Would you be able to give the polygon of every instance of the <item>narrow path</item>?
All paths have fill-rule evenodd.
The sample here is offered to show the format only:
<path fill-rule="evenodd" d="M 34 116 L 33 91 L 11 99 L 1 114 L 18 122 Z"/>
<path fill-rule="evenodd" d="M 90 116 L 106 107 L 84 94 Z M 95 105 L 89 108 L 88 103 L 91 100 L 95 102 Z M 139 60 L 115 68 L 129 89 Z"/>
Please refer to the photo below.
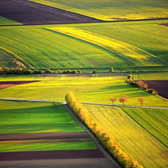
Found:
<path fill-rule="evenodd" d="M 23 101 L 38 102 L 56 102 L 66 104 L 66 101 L 61 101 L 47 100 L 42 100 L 28 99 L 22 99 L 8 98 L 0 98 L 0 100 L 13 101 Z M 134 107 L 145 108 L 160 109 L 168 110 L 168 108 L 163 107 L 159 107 L 145 106 L 130 105 L 125 105 L 124 106 L 129 107 Z M 86 104 L 101 105 L 116 106 L 123 106 L 123 105 L 119 104 L 113 104 L 115 105 L 108 103 L 102 103 L 88 102 L 81 102 L 79 103 Z"/>

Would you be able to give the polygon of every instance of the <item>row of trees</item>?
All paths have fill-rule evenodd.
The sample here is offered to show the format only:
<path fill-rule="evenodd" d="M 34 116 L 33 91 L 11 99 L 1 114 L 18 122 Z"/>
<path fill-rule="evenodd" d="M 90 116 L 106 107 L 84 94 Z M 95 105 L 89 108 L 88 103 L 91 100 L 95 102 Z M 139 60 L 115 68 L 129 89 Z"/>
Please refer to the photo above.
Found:
<path fill-rule="evenodd" d="M 67 104 L 77 117 L 89 128 L 98 139 L 100 142 L 111 155 L 114 156 L 117 161 L 125 168 L 143 168 L 143 166 L 138 163 L 139 162 L 133 160 L 133 158 L 124 152 L 111 135 L 105 130 L 98 125 L 98 123 L 95 123 L 92 119 L 87 110 L 75 97 L 73 93 L 74 92 L 69 92 L 65 97 Z"/>
<path fill-rule="evenodd" d="M 157 91 L 151 88 L 148 88 L 148 84 L 147 84 L 143 81 L 135 81 L 132 79 L 132 75 L 130 74 L 129 74 L 127 79 L 126 82 L 130 83 L 130 85 L 137 87 L 146 91 L 153 94 L 157 95 L 158 94 Z"/>
<path fill-rule="evenodd" d="M 33 70 L 29 69 L 15 68 L 14 69 L 4 68 L 5 69 L 0 68 L 0 74 L 75 74 L 82 73 L 81 70 L 72 70 L 66 69 L 68 70 L 61 71 L 58 69 L 57 71 L 53 71 L 49 69 L 46 69 L 42 71 L 43 70 Z"/>
<path fill-rule="evenodd" d="M 124 101 L 125 102 L 128 100 L 126 95 L 122 95 L 119 99 L 119 101 L 121 104 L 122 102 L 124 107 Z M 147 100 L 143 97 L 139 97 L 141 98 L 138 98 L 138 100 L 141 104 L 142 107 L 143 103 Z M 112 97 L 109 99 L 113 104 L 114 106 L 114 102 L 118 100 L 114 97 Z"/>

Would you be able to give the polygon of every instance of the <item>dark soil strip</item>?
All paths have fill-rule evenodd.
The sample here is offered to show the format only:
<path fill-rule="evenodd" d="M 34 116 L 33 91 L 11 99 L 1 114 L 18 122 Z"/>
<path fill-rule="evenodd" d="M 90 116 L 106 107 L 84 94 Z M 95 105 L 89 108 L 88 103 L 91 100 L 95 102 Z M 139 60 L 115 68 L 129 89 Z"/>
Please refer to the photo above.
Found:
<path fill-rule="evenodd" d="M 10 87 L 19 85 L 24 84 L 26 84 L 34 82 L 39 82 L 37 81 L 9 81 L 1 82 L 0 80 L 0 90 L 3 89 Z"/>
<path fill-rule="evenodd" d="M 0 16 L 4 17 L 17 22 L 21 23 L 25 25 L 32 25 L 51 24 L 58 24 L 77 23 L 90 23 L 103 22 L 103 21 L 89 17 L 71 12 L 51 7 L 26 0 L 0 0 Z"/>
<path fill-rule="evenodd" d="M 0 137 L 0 141 L 18 140 L 31 140 L 48 139 L 76 139 L 74 138 L 79 139 L 85 138 L 90 139 L 90 135 L 86 132 L 84 131 L 82 132 L 66 132 L 50 133 L 33 133 L 17 134 L 1 134 Z"/>
<path fill-rule="evenodd" d="M 155 80 L 153 81 L 143 81 L 148 84 L 148 88 L 151 88 L 157 91 L 159 93 L 157 94 L 163 97 L 168 99 L 168 80 Z"/>
<path fill-rule="evenodd" d="M 4 152 L 0 153 L 0 161 L 6 161 L 23 160 L 33 160 L 50 159 L 69 159 L 86 158 L 104 158 L 104 155 L 97 149 L 93 149 L 95 150 L 68 150 L 50 151 L 41 151 L 23 152 Z"/>

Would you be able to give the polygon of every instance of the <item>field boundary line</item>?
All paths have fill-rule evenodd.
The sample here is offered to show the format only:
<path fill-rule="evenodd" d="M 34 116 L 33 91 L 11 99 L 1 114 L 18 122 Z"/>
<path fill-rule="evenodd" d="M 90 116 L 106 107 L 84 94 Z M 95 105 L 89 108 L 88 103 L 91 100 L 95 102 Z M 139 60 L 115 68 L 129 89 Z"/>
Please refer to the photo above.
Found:
<path fill-rule="evenodd" d="M 25 101 L 36 102 L 50 102 L 61 103 L 66 104 L 66 101 L 62 101 L 50 100 L 43 100 L 27 99 L 23 99 L 7 98 L 0 98 L 0 100 L 13 101 L 23 101 L 27 102 Z M 122 106 L 123 108 L 123 105 L 119 104 L 101 103 L 89 102 L 79 102 L 82 104 L 87 104 L 96 105 L 100 105 L 115 106 Z M 162 107 L 145 106 L 129 105 L 124 105 L 124 107 L 131 107 L 146 108 L 159 109 L 168 110 L 168 108 Z"/>
<path fill-rule="evenodd" d="M 65 103 L 64 106 L 66 109 L 71 115 L 78 124 L 80 124 L 81 127 L 89 134 L 96 144 L 101 151 L 110 161 L 114 163 L 114 164 L 117 168 L 121 168 L 121 166 L 109 155 L 97 139 L 89 130 L 90 129 L 85 128 L 87 127 L 85 126 L 84 125 L 75 115 L 71 110 Z"/>

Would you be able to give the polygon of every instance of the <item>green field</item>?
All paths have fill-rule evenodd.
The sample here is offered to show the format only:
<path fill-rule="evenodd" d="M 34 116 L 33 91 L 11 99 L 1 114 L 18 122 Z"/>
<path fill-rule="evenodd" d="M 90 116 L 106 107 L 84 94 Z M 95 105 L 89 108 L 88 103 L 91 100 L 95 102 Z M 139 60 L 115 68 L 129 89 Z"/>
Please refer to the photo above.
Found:
<path fill-rule="evenodd" d="M 5 141 L 7 142 L 0 142 L 0 152 L 10 152 L 27 151 L 38 151 L 61 150 L 78 150 L 93 149 L 97 149 L 97 148 L 96 144 L 92 141 L 93 142 L 71 142 L 73 143 L 65 142 L 67 143 L 59 142 L 61 143 L 55 142 L 53 144 L 52 140 L 50 143 L 36 142 L 29 141 L 31 142 L 23 141 L 16 141 L 12 142 L 13 144 L 9 144 L 12 143 L 9 141 Z M 21 144 L 15 144 L 16 142 Z"/>
<path fill-rule="evenodd" d="M 124 0 L 120 1 L 112 0 L 105 0 L 107 1 L 101 0 L 96 1 L 92 0 L 79 0 L 81 1 L 75 0 L 68 0 L 70 1 L 62 0 L 31 0 L 31 1 L 39 3 L 58 8 L 81 14 L 95 18 L 108 21 L 115 20 L 127 20 L 144 19 L 163 18 L 167 18 L 167 4 L 166 0 L 157 0 L 153 1 L 145 0 L 141 1 L 135 0 L 134 1 L 130 0 Z"/>
<path fill-rule="evenodd" d="M 75 121 L 71 116 L 66 110 L 62 104 L 58 104 L 54 105 L 53 103 L 31 102 L 22 102 L 4 101 L 0 101 L 0 107 L 1 105 L 0 114 L 0 134 L 4 134 L 25 133 L 30 133 L 51 132 L 71 132 L 84 131 Z"/>
<path fill-rule="evenodd" d="M 81 127 L 72 117 L 67 111 L 61 103 L 57 103 L 35 102 L 28 102 L 6 101 L 0 101 L 0 107 L 1 105 L 0 114 L 0 134 L 8 134 L 25 133 L 29 133 L 64 132 L 76 132 L 85 131 Z M 26 151 L 32 151 L 55 150 L 70 150 L 97 149 L 96 145 L 93 141 L 89 142 L 69 142 L 65 142 L 62 140 L 42 140 L 28 140 L 0 141 L 0 152 Z"/>
<path fill-rule="evenodd" d="M 144 109 L 138 108 L 134 108 L 124 107 L 124 108 L 108 106 L 94 105 L 85 105 L 89 112 L 89 113 L 96 123 L 97 123 L 109 133 L 117 142 L 126 153 L 131 155 L 136 160 L 145 167 L 166 167 L 167 163 L 167 148 L 163 145 L 165 142 L 167 147 L 166 137 L 167 139 L 167 118 L 168 118 L 166 110 Z M 162 140 L 163 144 L 160 142 Z"/>
<path fill-rule="evenodd" d="M 20 27 L 22 26 L 12 27 L 0 27 L 0 36 L 1 40 L 0 43 L 2 51 L 1 63 L 1 67 L 11 67 L 12 61 L 6 62 L 3 53 L 8 53 L 9 57 L 13 52 L 13 57 L 17 60 L 24 64 L 19 66 L 23 68 L 25 66 L 28 68 L 43 69 L 48 68 L 52 69 L 65 68 L 72 68 L 76 69 L 83 68 L 121 68 L 128 69 L 134 67 L 157 66 L 167 66 L 167 30 L 167 26 L 158 25 L 158 23 L 166 23 L 167 21 L 150 21 L 146 22 L 141 22 L 115 23 L 80 24 L 72 25 L 66 25 L 66 27 L 74 27 L 81 31 L 87 31 L 87 35 L 98 37 L 99 44 L 88 40 L 84 40 L 81 38 L 76 38 L 47 29 L 50 28 L 54 28 L 65 27 L 65 25 L 41 26 L 28 26 Z M 106 41 L 107 45 L 103 42 L 104 38 Z M 108 49 L 112 46 L 112 50 Z M 121 46 L 118 49 L 117 46 Z"/>
<path fill-rule="evenodd" d="M 77 77 L 73 76 L 69 77 L 64 76 L 52 77 L 54 76 L 42 77 L 37 77 L 33 78 L 40 81 L 38 82 L 32 83 L 11 87 L 4 89 L 0 90 L 0 98 L 21 98 L 26 99 L 49 100 L 54 100 L 65 101 L 64 96 L 70 91 L 74 92 L 75 96 L 79 98 L 81 102 L 87 102 L 106 103 L 110 103 L 109 98 L 112 97 L 116 97 L 117 99 L 116 104 L 119 104 L 119 99 L 121 95 L 127 95 L 128 101 L 124 104 L 129 105 L 141 105 L 138 101 L 138 97 L 144 97 L 146 100 L 144 106 L 167 107 L 167 100 L 163 98 L 150 94 L 140 89 L 134 87 L 125 82 L 126 78 L 125 76 L 98 77 L 94 76 L 90 77 L 85 76 Z M 19 79 L 13 77 L 12 80 Z M 3 82 L 6 78 L 2 78 Z M 30 80 L 33 80 L 32 76 Z M 6 79 L 7 81 L 10 77 Z M 22 79 L 20 76 L 20 80 Z"/>
<path fill-rule="evenodd" d="M 0 25 L 20 25 L 22 24 L 8 19 L 1 16 L 0 17 Z"/>

